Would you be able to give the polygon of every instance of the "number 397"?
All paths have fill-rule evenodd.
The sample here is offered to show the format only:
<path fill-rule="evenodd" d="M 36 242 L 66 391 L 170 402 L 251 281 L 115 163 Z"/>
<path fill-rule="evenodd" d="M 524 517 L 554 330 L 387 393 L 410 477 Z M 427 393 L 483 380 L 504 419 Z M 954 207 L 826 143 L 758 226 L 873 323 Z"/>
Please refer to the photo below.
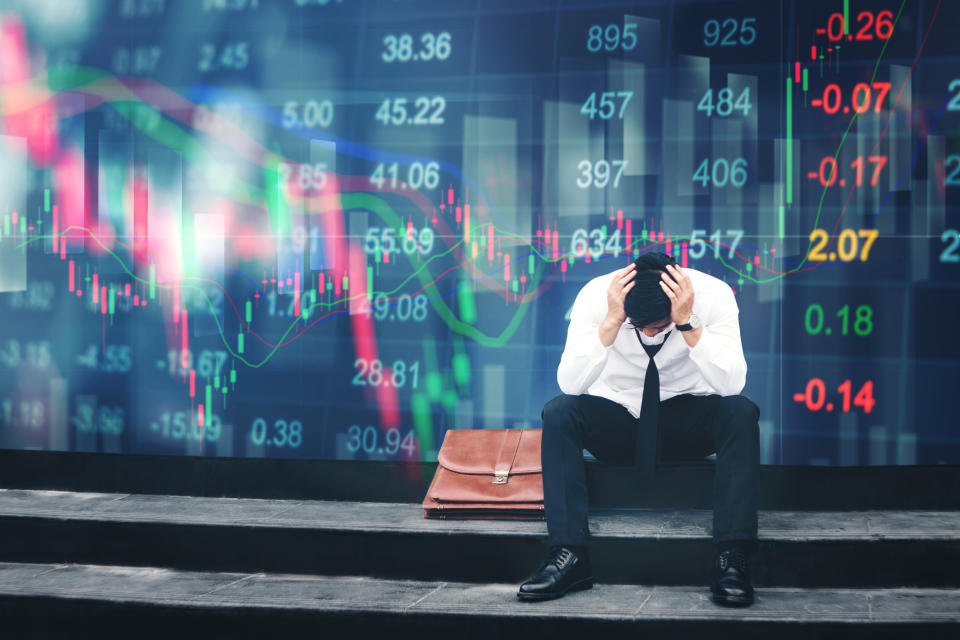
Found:
<path fill-rule="evenodd" d="M 584 189 L 592 187 L 603 188 L 607 186 L 611 179 L 611 173 L 614 173 L 612 180 L 612 187 L 617 188 L 627 164 L 627 160 L 600 160 L 594 163 L 588 160 L 583 160 L 578 163 L 579 176 L 576 182 L 578 187 Z"/>

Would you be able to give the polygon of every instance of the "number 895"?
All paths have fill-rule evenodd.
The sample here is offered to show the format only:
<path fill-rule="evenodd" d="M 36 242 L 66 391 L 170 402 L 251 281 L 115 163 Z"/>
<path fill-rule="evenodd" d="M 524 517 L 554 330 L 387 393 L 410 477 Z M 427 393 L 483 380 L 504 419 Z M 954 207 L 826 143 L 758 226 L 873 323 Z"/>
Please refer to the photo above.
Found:
<path fill-rule="evenodd" d="M 629 51 L 636 48 L 638 41 L 636 30 L 638 25 L 634 23 L 627 24 L 622 27 L 618 24 L 614 23 L 603 27 L 598 24 L 592 25 L 588 31 L 587 48 L 589 52 L 594 53 L 598 52 L 602 49 L 609 52 L 618 50 Z"/>

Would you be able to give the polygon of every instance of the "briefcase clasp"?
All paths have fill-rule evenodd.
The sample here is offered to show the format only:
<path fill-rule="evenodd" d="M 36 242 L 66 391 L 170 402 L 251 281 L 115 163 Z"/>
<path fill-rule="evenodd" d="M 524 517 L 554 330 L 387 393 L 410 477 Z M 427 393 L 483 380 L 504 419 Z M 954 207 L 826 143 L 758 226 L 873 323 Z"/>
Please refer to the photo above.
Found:
<path fill-rule="evenodd" d="M 508 481 L 508 471 L 494 471 L 494 477 L 492 483 L 495 484 L 506 484 Z"/>

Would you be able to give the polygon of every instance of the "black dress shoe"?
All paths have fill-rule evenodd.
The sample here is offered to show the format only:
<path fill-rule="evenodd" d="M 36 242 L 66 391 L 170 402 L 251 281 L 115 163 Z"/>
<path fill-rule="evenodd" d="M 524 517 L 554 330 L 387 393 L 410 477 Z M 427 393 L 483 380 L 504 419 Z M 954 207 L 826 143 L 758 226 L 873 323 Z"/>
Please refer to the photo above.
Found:
<path fill-rule="evenodd" d="M 711 587 L 713 602 L 727 606 L 748 606 L 754 602 L 754 591 L 750 581 L 748 561 L 744 553 L 737 549 L 729 549 L 720 552 L 715 555 L 713 567 Z"/>
<path fill-rule="evenodd" d="M 593 585 L 593 577 L 589 557 L 585 551 L 580 557 L 571 548 L 560 546 L 550 547 L 546 558 L 532 576 L 520 587 L 517 597 L 522 600 L 533 601 L 547 600 L 560 597 L 573 590 L 591 589 Z"/>

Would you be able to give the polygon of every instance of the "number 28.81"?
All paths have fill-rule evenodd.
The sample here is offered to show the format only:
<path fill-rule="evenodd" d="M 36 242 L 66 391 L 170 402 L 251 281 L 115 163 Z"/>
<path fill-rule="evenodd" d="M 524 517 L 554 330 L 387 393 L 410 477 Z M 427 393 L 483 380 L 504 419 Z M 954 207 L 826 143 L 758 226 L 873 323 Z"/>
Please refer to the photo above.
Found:
<path fill-rule="evenodd" d="M 352 380 L 352 386 L 395 387 L 400 388 L 408 386 L 415 389 L 418 387 L 419 375 L 419 360 L 408 363 L 401 360 L 396 361 L 386 370 L 381 360 L 358 358 L 354 363 L 356 373 Z"/>

